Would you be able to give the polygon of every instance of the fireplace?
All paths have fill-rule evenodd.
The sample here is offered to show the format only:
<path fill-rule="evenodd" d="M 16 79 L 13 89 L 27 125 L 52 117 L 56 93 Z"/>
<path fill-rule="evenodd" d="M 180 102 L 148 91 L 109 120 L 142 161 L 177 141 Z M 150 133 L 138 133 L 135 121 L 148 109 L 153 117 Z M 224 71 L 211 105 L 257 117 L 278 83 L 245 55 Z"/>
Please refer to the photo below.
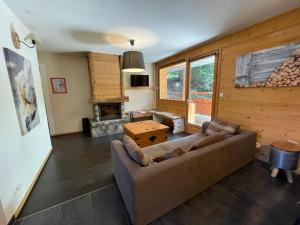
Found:
<path fill-rule="evenodd" d="M 104 104 L 99 104 L 100 114 L 100 121 L 109 120 L 120 119 L 122 118 L 121 103 L 102 103 Z"/>
<path fill-rule="evenodd" d="M 114 134 L 123 132 L 123 126 L 122 126 L 127 120 L 125 116 L 124 115 L 124 104 L 123 102 L 119 103 L 115 103 L 111 102 L 113 103 L 100 103 L 94 104 L 94 118 L 90 120 L 91 132 L 92 137 L 98 137 L 106 135 Z"/>
<path fill-rule="evenodd" d="M 94 104 L 94 120 L 97 121 L 115 120 L 124 118 L 123 117 L 124 109 L 123 103 L 101 103 L 97 104 Z"/>

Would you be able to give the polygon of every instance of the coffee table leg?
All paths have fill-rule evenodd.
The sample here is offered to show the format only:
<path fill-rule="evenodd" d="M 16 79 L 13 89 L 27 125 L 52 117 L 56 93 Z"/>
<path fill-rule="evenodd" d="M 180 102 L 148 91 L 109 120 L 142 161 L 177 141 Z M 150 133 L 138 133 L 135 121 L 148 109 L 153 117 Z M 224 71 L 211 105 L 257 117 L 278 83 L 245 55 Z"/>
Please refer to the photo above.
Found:
<path fill-rule="evenodd" d="M 292 172 L 289 170 L 285 170 L 285 171 L 287 178 L 287 179 L 289 183 L 293 183 L 293 181 L 294 181 Z"/>
<path fill-rule="evenodd" d="M 279 170 L 279 168 L 273 168 L 272 171 L 271 176 L 275 178 L 276 177 L 277 177 Z"/>

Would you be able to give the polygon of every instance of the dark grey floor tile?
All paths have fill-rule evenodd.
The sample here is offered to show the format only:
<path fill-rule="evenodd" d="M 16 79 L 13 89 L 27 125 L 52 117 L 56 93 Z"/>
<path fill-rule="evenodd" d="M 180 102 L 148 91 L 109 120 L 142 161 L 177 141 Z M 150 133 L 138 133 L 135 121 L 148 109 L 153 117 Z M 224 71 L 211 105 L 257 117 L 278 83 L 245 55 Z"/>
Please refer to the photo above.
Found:
<path fill-rule="evenodd" d="M 127 212 L 119 191 L 116 184 L 111 186 L 95 192 L 91 193 L 92 220 L 93 225 L 127 225 L 131 224 L 129 216 Z"/>
<path fill-rule="evenodd" d="M 184 204 L 182 205 L 181 205 L 161 217 L 161 220 L 164 225 L 201 225 L 199 221 L 196 220 L 186 206 Z"/>
<path fill-rule="evenodd" d="M 24 221 L 25 222 L 21 225 L 53 225 L 57 224 L 58 208 L 59 207 L 54 207 L 37 213 L 25 218 Z"/>
<path fill-rule="evenodd" d="M 85 217 L 78 220 L 71 222 L 73 223 L 67 224 L 70 225 L 92 225 L 91 221 L 91 217 L 89 216 L 87 217 Z"/>
<path fill-rule="evenodd" d="M 148 224 L 149 225 L 164 225 L 161 220 L 160 218 Z"/>
<path fill-rule="evenodd" d="M 61 205 L 59 210 L 58 219 L 58 225 L 68 225 L 80 221 L 87 223 L 91 222 L 90 221 L 91 210 L 90 209 L 90 199 L 89 194 L 82 196 L 73 200 L 67 202 Z"/>
<path fill-rule="evenodd" d="M 208 212 L 205 216 L 201 218 L 201 225 L 221 225 L 224 220 L 224 219 L 218 208 L 217 208 L 213 209 L 214 210 Z M 227 224 L 230 225 L 234 225 L 232 224 Z"/>
<path fill-rule="evenodd" d="M 215 210 L 216 209 L 216 205 L 210 200 L 207 193 L 204 192 L 199 194 L 193 198 L 187 201 L 185 204 L 189 211 L 194 215 L 195 219 L 199 221 L 211 212 Z"/>
<path fill-rule="evenodd" d="M 15 225 L 22 225 L 23 221 L 22 218 L 21 220 L 17 220 L 12 224 Z"/>
<path fill-rule="evenodd" d="M 242 188 L 243 188 L 244 184 L 237 179 L 236 179 L 234 175 L 235 173 L 232 174 L 232 175 L 225 178 L 219 182 L 217 183 L 220 184 L 222 186 L 231 193 L 233 194 L 238 191 Z"/>

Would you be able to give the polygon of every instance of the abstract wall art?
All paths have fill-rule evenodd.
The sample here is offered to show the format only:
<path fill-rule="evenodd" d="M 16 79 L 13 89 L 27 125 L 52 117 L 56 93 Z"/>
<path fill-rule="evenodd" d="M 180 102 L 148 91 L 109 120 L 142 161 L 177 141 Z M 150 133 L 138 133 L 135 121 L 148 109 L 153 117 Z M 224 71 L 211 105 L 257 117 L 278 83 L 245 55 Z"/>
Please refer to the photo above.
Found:
<path fill-rule="evenodd" d="M 23 135 L 27 134 L 30 131 L 40 123 L 40 119 L 38 110 L 36 94 L 32 72 L 31 64 L 29 60 L 9 49 L 5 48 L 3 50 L 4 52 L 6 63 L 7 68 L 10 82 L 13 96 L 21 133 Z"/>

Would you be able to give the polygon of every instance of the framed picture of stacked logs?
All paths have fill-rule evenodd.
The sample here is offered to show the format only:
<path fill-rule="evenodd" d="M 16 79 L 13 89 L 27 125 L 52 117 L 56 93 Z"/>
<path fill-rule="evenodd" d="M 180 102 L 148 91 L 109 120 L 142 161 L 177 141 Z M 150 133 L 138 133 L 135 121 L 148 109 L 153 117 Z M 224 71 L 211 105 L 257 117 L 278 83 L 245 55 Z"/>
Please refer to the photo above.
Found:
<path fill-rule="evenodd" d="M 283 87 L 300 86 L 300 41 L 295 43 L 287 44 L 267 49 L 257 51 L 238 56 L 236 63 L 236 70 L 235 87 L 239 88 L 254 87 Z"/>

